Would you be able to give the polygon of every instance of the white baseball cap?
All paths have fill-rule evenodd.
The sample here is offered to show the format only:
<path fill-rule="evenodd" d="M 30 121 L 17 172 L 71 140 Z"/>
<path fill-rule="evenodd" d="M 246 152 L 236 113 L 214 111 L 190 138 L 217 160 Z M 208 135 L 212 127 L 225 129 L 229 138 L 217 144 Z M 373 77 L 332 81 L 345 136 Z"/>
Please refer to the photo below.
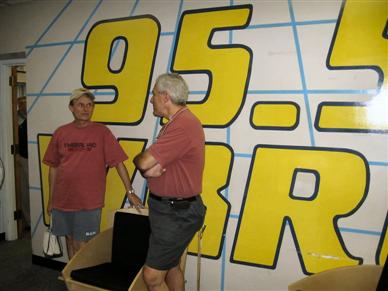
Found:
<path fill-rule="evenodd" d="M 94 94 L 87 89 L 85 88 L 80 88 L 73 90 L 69 100 L 70 102 L 79 98 L 82 96 L 85 96 L 89 98 L 93 101 L 95 100 L 95 98 Z"/>

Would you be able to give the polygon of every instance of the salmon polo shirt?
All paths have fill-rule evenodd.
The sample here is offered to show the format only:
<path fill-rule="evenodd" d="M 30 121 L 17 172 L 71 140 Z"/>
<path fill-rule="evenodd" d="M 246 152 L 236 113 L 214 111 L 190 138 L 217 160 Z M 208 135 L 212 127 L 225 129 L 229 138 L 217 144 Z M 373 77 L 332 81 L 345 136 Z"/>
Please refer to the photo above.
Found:
<path fill-rule="evenodd" d="M 100 208 L 104 206 L 104 199 L 106 184 L 106 180 L 107 166 L 112 167 L 124 161 L 128 158 L 116 139 L 109 129 L 103 124 L 92 122 L 85 127 L 77 128 L 73 122 L 60 127 L 55 131 L 42 161 L 47 165 L 56 168 L 57 173 L 54 185 L 52 201 L 52 208 L 64 211 L 74 211 Z"/>
<path fill-rule="evenodd" d="M 173 116 L 168 123 L 163 126 L 155 143 L 150 146 L 149 150 L 152 155 L 166 171 L 160 177 L 152 178 L 148 178 L 148 185 L 151 192 L 159 196 L 172 197 L 191 197 L 202 193 L 202 179 L 204 167 L 205 135 L 202 126 L 198 118 L 185 107 Z"/>

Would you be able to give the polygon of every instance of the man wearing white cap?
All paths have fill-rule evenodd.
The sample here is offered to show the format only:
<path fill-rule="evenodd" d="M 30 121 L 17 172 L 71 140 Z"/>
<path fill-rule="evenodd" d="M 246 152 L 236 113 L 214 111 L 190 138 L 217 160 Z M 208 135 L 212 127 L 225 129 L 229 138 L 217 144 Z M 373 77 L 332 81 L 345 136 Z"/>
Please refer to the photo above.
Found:
<path fill-rule="evenodd" d="M 88 89 L 80 88 L 73 91 L 70 97 L 69 109 L 74 117 L 74 121 L 60 127 L 55 131 L 42 161 L 49 166 L 49 180 L 50 196 L 47 211 L 52 217 L 52 230 L 55 235 L 66 236 L 66 240 L 69 259 L 90 239 L 99 232 L 101 210 L 104 205 L 104 201 L 106 182 L 106 166 L 115 167 L 125 187 L 129 202 L 136 207 L 142 207 L 142 202 L 135 193 L 130 181 L 127 169 L 123 163 L 128 157 L 123 150 L 112 133 L 105 125 L 91 121 L 94 108 L 94 96 Z"/>

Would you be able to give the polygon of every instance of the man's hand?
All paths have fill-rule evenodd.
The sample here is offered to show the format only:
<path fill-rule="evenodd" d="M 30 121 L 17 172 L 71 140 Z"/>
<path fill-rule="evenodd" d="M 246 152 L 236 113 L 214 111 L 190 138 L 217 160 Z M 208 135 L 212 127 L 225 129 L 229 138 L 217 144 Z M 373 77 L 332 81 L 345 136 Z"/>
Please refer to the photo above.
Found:
<path fill-rule="evenodd" d="M 162 167 L 159 163 L 158 163 L 154 165 L 154 166 L 147 170 L 143 173 L 143 177 L 147 178 L 150 177 L 159 177 L 164 174 L 165 171 L 166 173 L 166 169 Z"/>
<path fill-rule="evenodd" d="M 127 197 L 132 208 L 133 207 L 135 208 L 140 212 L 141 207 L 142 208 L 144 208 L 144 204 L 143 206 L 141 199 L 132 191 L 131 192 L 127 192 Z"/>
<path fill-rule="evenodd" d="M 47 209 L 45 210 L 47 210 L 47 214 L 50 216 L 51 216 L 52 208 L 51 201 L 49 201 L 47 205 Z"/>

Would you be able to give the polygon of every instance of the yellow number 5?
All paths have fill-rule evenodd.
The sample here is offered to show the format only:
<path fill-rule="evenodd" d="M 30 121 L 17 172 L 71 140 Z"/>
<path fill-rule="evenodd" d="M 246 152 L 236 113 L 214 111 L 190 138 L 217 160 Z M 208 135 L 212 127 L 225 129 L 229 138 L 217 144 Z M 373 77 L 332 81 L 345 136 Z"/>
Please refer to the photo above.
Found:
<path fill-rule="evenodd" d="M 317 129 L 321 131 L 374 132 L 380 132 L 384 133 L 388 132 L 387 112 L 387 80 L 383 78 L 386 77 L 388 70 L 388 52 L 387 29 L 388 5 L 388 1 L 359 1 L 354 0 L 345 2 L 336 31 L 331 53 L 328 59 L 329 68 L 334 70 L 339 69 L 373 69 L 377 71 L 379 75 L 378 87 L 382 87 L 380 93 L 370 102 L 362 104 L 354 102 L 324 102 L 319 105 L 316 124 Z"/>
<path fill-rule="evenodd" d="M 187 11 L 183 13 L 179 26 L 177 43 L 174 54 L 172 65 L 172 70 L 182 73 L 207 74 L 209 78 L 209 83 L 206 95 L 201 102 L 190 102 L 189 107 L 201 121 L 204 126 L 211 127 L 227 127 L 239 115 L 245 99 L 250 73 L 252 54 L 250 48 L 242 45 L 229 44 L 225 45 L 212 45 L 213 34 L 217 31 L 224 31 L 230 29 L 243 28 L 248 25 L 251 17 L 252 9 L 251 4 L 232 7 Z"/>

